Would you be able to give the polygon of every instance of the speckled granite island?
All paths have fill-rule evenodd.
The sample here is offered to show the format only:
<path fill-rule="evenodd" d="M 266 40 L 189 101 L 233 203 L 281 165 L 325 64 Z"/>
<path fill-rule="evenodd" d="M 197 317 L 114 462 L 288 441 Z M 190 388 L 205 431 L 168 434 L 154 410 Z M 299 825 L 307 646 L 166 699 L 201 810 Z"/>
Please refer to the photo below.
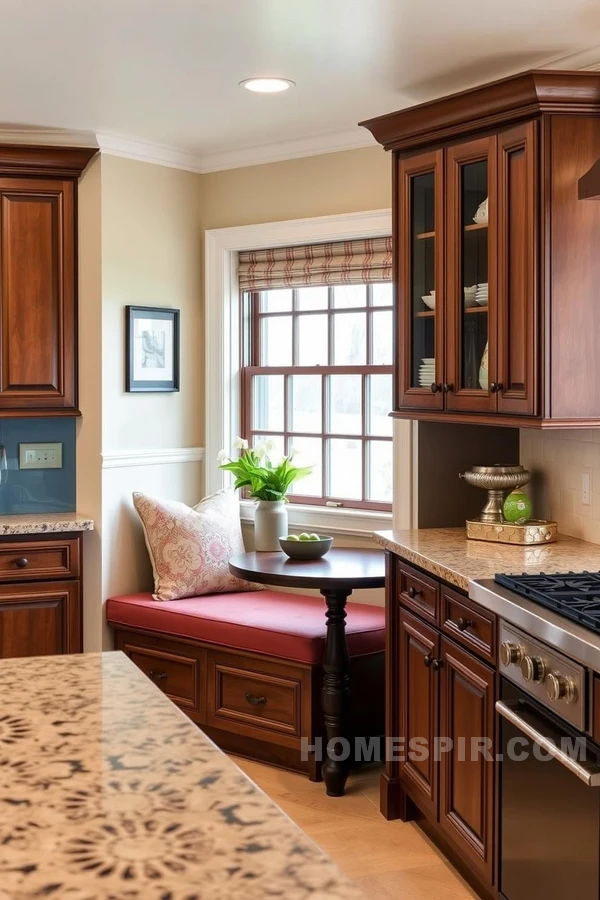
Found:
<path fill-rule="evenodd" d="M 50 534 L 89 531 L 94 529 L 94 521 L 73 511 L 65 513 L 24 514 L 16 515 L 0 515 L 0 536 Z"/>
<path fill-rule="evenodd" d="M 0 660 L 0 900 L 238 900 L 359 900 L 361 895 L 320 850 L 121 653 Z"/>
<path fill-rule="evenodd" d="M 470 579 L 493 578 L 496 573 L 512 574 L 525 572 L 530 574 L 572 571 L 600 571 L 600 545 L 561 535 L 556 543 L 524 547 L 482 541 L 468 540 L 464 528 L 382 531 L 375 533 L 374 538 L 377 543 L 411 563 L 461 589 L 468 593 Z"/>

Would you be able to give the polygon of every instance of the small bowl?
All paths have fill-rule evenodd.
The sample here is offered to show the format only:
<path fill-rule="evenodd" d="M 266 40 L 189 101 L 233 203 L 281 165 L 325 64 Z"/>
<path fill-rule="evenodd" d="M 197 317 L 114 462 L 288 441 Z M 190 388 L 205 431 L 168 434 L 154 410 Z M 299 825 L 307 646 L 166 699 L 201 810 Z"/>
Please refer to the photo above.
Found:
<path fill-rule="evenodd" d="M 426 295 L 421 298 L 424 304 L 431 310 L 435 309 L 435 295 Z"/>
<path fill-rule="evenodd" d="M 279 539 L 280 546 L 283 552 L 287 554 L 291 559 L 304 560 L 314 560 L 322 558 L 331 548 L 334 539 L 330 536 L 320 535 L 318 541 L 292 541 L 282 538 Z"/>

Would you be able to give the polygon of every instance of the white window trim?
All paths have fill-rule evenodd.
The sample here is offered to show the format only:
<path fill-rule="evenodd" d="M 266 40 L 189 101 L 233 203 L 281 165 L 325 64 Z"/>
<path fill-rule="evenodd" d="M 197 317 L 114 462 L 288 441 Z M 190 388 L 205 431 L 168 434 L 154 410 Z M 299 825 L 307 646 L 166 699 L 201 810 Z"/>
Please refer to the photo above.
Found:
<path fill-rule="evenodd" d="M 209 494 L 225 485 L 225 473 L 219 469 L 216 460 L 218 451 L 223 448 L 230 450 L 239 429 L 240 413 L 240 370 L 239 347 L 240 300 L 237 284 L 238 251 L 390 235 L 392 226 L 391 209 L 345 214 L 210 230 L 205 233 L 205 312 L 206 342 L 205 355 L 206 373 L 206 489 Z M 412 427 L 409 421 L 394 420 L 394 511 L 390 513 L 289 504 L 289 517 L 292 525 L 319 528 L 326 532 L 356 536 L 368 536 L 375 530 L 410 527 L 412 519 Z M 252 520 L 253 501 L 243 501 L 242 519 Z"/>

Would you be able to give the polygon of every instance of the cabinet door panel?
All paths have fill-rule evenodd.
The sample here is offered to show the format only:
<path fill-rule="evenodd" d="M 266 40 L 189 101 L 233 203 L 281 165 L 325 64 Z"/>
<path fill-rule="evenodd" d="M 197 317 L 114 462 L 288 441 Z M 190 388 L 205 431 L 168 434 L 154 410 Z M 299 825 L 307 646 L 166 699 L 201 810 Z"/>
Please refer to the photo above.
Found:
<path fill-rule="evenodd" d="M 404 739 L 403 758 L 400 764 L 400 779 L 424 811 L 437 819 L 438 807 L 438 782 L 439 766 L 435 760 L 434 747 L 438 732 L 438 674 L 430 663 L 438 657 L 439 639 L 437 632 L 403 610 L 400 615 L 400 738 Z"/>
<path fill-rule="evenodd" d="M 0 392 L 0 408 L 19 408 L 36 409 L 70 407 L 75 405 L 75 375 L 73 187 L 71 182 L 18 179 L 0 179 L 0 241 L 2 354 Z"/>
<path fill-rule="evenodd" d="M 448 836 L 485 880 L 491 883 L 493 874 L 493 809 L 494 787 L 493 739 L 494 711 L 494 672 L 475 658 L 446 639 L 441 640 L 442 675 L 440 688 L 441 734 L 453 742 L 452 750 L 443 754 L 441 762 L 440 808 L 440 824 Z M 486 745 L 477 744 L 481 739 Z"/>
<path fill-rule="evenodd" d="M 397 243 L 397 267 L 396 282 L 398 286 L 397 347 L 397 407 L 443 409 L 443 395 L 441 389 L 443 374 L 444 324 L 443 231 L 443 151 L 433 151 L 398 161 L 396 226 Z M 430 296 L 429 307 L 421 297 Z"/>
<path fill-rule="evenodd" d="M 497 212 L 496 137 L 490 137 L 450 147 L 447 152 L 447 281 L 446 408 L 450 410 L 477 412 L 495 412 L 497 406 L 495 389 L 496 379 L 496 232 Z"/>
<path fill-rule="evenodd" d="M 537 122 L 530 122 L 501 133 L 498 137 L 498 312 L 498 381 L 501 386 L 498 395 L 498 412 L 525 415 L 537 415 L 538 409 L 537 359 L 538 355 L 537 312 L 538 308 L 537 293 Z"/>
<path fill-rule="evenodd" d="M 0 586 L 0 658 L 8 658 L 81 652 L 81 630 L 80 591 L 78 582 L 44 582 L 36 584 Z"/>

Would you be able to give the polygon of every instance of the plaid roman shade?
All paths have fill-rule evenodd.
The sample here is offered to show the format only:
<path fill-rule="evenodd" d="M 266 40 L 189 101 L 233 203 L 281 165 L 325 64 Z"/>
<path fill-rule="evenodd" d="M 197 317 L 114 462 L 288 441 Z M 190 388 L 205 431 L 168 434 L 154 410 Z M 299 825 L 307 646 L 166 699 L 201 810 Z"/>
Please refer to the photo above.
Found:
<path fill-rule="evenodd" d="M 241 291 L 252 291 L 299 286 L 352 283 L 366 283 L 390 281 L 392 273 L 392 237 L 379 237 L 340 242 L 239 252 L 239 285 Z"/>

